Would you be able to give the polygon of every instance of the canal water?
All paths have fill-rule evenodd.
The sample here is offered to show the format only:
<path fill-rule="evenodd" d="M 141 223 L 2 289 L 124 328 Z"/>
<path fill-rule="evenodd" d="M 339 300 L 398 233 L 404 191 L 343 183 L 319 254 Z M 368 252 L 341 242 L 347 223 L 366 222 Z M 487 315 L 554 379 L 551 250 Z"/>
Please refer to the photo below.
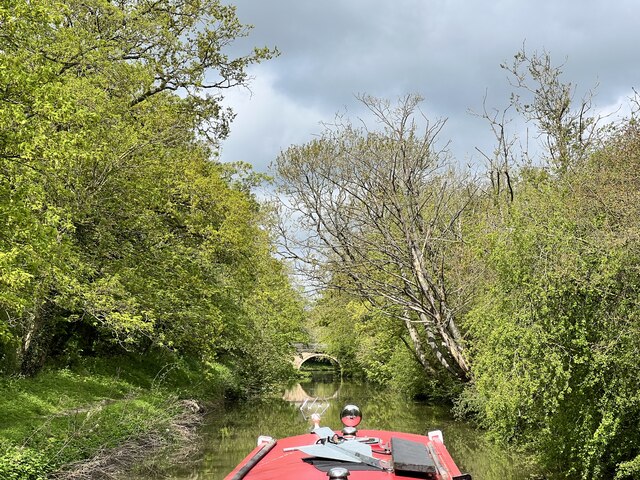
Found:
<path fill-rule="evenodd" d="M 381 390 L 377 387 L 348 380 L 340 381 L 331 376 L 316 376 L 307 382 L 291 385 L 281 396 L 255 401 L 247 404 L 223 406 L 220 411 L 212 412 L 203 430 L 204 443 L 200 454 L 190 462 L 175 467 L 168 477 L 177 480 L 214 480 L 223 479 L 255 446 L 258 435 L 267 435 L 277 438 L 303 433 L 310 430 L 310 424 L 301 412 L 300 407 L 305 399 L 318 397 L 328 400 L 329 406 L 323 416 L 322 425 L 340 430 L 339 412 L 344 405 L 352 403 L 358 405 L 364 414 L 360 428 L 387 429 L 422 434 L 430 430 L 440 429 L 443 433 L 445 444 L 461 469 L 473 475 L 474 480 L 524 480 L 530 478 L 527 468 L 517 456 L 508 454 L 486 440 L 470 425 L 453 419 L 448 408 L 410 401 L 393 392 Z"/>

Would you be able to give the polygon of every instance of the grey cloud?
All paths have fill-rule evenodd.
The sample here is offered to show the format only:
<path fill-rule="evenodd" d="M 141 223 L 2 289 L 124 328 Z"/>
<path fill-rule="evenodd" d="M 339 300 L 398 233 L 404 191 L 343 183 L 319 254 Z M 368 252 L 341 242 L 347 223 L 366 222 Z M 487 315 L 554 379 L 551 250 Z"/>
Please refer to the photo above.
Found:
<path fill-rule="evenodd" d="M 294 133 L 284 136 L 275 129 L 283 129 L 287 119 L 282 118 L 278 122 L 260 121 L 259 115 L 268 116 L 269 112 L 255 112 L 255 125 L 266 146 L 286 139 L 303 138 L 315 126 L 309 123 L 308 112 L 318 112 L 317 122 L 331 119 L 334 112 L 342 110 L 359 111 L 353 95 L 364 92 L 387 98 L 410 92 L 422 93 L 426 98 L 425 109 L 429 114 L 450 119 L 446 132 L 464 155 L 473 151 L 473 145 L 487 143 L 487 127 L 467 114 L 468 109 L 480 110 L 486 90 L 491 104 L 505 104 L 511 88 L 498 65 L 512 56 L 525 42 L 528 51 L 547 49 L 558 64 L 566 59 L 565 78 L 577 84 L 579 92 L 599 83 L 597 102 L 607 104 L 614 102 L 638 83 L 640 72 L 637 49 L 640 34 L 636 24 L 640 14 L 640 3 L 633 0 L 610 1 L 606 0 L 495 0 L 491 2 L 460 0 L 325 0 L 321 2 L 306 0 L 235 0 L 240 21 L 256 25 L 251 35 L 233 47 L 242 50 L 254 45 L 278 46 L 282 55 L 251 70 L 255 76 L 268 76 L 271 86 L 262 95 L 277 95 L 280 102 L 299 106 L 289 112 L 305 111 L 304 120 L 292 116 L 290 130 L 301 129 L 298 138 Z M 256 163 L 264 165 L 266 156 L 274 157 L 277 153 L 262 151 Z M 242 144 L 235 131 L 232 125 L 232 143 Z M 241 135 L 249 135 L 250 125 L 244 123 Z M 243 106 L 238 115 L 247 115 L 251 106 Z M 227 151 L 234 151 L 241 147 L 227 147 Z"/>

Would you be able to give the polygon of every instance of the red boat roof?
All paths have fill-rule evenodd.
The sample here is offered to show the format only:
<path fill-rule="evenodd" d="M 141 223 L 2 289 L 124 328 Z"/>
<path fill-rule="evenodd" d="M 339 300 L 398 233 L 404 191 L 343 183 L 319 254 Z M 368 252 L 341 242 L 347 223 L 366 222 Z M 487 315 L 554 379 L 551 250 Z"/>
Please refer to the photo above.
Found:
<path fill-rule="evenodd" d="M 309 463 L 311 455 L 298 450 L 297 447 L 315 445 L 319 437 L 313 433 L 278 439 L 273 446 L 265 443 L 255 448 L 224 480 L 245 480 L 302 480 L 327 479 L 326 465 L 331 466 L 332 460 L 320 461 L 324 468 Z M 471 480 L 470 476 L 461 474 L 438 434 L 427 436 L 391 431 L 372 430 L 358 430 L 357 438 L 379 439 L 371 446 L 374 458 L 387 462 L 392 461 L 392 455 L 384 452 L 384 448 L 392 445 L 392 439 L 400 439 L 393 441 L 396 445 L 405 444 L 417 447 L 427 451 L 435 464 L 435 474 L 402 472 L 401 476 L 394 471 L 377 469 L 361 470 L 362 464 L 333 461 L 333 465 L 345 467 L 350 471 L 349 480 L 372 480 L 383 479 L 388 480 L 399 478 L 407 480 L 421 478 L 427 478 L 435 480 Z M 394 456 L 395 463 L 399 462 L 398 457 Z M 252 463 L 256 464 L 249 468 Z"/>

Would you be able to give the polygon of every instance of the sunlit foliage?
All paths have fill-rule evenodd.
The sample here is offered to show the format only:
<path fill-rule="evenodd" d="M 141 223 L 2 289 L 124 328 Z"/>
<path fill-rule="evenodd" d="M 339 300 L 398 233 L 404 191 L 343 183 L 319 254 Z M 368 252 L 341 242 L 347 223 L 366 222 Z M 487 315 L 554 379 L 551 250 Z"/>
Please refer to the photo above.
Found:
<path fill-rule="evenodd" d="M 0 234 L 0 354 L 4 372 L 36 373 L 51 356 L 102 355 L 124 349 L 143 353 L 152 348 L 164 348 L 208 362 L 240 348 L 256 355 L 266 336 L 280 353 L 299 330 L 301 304 L 281 264 L 273 259 L 268 223 L 250 189 L 259 179 L 243 165 L 222 165 L 216 162 L 216 148 L 228 132 L 233 113 L 221 105 L 224 89 L 247 84 L 246 67 L 276 54 L 270 49 L 256 49 L 234 58 L 227 53 L 229 44 L 250 31 L 236 19 L 234 8 L 214 0 L 54 1 L 6 0 L 0 6 L 0 216 L 4 225 Z M 269 298 L 282 308 L 277 315 L 268 314 Z M 274 360 L 271 375 L 281 377 L 284 368 Z"/>

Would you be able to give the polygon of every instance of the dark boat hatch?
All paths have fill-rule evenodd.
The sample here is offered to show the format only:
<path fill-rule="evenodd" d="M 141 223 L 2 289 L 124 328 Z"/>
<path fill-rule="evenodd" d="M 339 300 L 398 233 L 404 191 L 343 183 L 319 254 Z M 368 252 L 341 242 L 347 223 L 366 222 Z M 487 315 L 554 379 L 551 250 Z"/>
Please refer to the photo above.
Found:
<path fill-rule="evenodd" d="M 437 473 L 437 468 L 435 463 L 424 444 L 417 442 L 395 437 L 391 437 L 391 444 L 392 456 L 395 474 L 417 476 L 424 478 L 428 478 L 435 477 Z"/>

